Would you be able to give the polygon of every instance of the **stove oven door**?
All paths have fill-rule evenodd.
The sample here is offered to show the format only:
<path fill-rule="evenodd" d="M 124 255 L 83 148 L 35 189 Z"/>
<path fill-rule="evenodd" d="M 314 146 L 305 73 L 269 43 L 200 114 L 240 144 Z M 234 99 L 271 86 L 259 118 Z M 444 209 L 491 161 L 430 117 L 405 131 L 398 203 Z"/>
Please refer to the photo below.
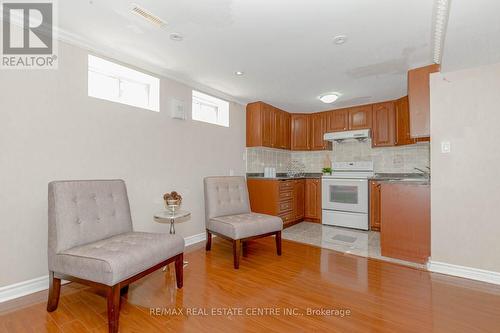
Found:
<path fill-rule="evenodd" d="M 323 178 L 322 183 L 322 209 L 368 214 L 368 179 L 349 179 L 327 178 Z"/>

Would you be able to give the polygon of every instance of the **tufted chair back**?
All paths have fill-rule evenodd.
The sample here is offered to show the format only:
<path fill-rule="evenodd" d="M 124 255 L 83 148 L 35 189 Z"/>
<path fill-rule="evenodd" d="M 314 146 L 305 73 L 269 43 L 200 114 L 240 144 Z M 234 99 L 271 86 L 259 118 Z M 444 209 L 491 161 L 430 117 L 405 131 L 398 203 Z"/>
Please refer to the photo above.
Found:
<path fill-rule="evenodd" d="M 128 198 L 125 184 L 123 180 L 86 180 L 82 181 L 56 181 L 49 183 L 48 190 L 48 244 L 49 266 L 52 258 L 55 254 L 73 247 L 93 242 L 119 234 L 132 231 L 132 223 Z"/>
<path fill-rule="evenodd" d="M 249 202 L 248 191 L 245 178 L 240 176 L 226 176 L 224 177 L 205 177 L 204 182 L 205 208 L 206 216 L 206 222 L 215 217 L 248 213 L 251 211 Z"/>

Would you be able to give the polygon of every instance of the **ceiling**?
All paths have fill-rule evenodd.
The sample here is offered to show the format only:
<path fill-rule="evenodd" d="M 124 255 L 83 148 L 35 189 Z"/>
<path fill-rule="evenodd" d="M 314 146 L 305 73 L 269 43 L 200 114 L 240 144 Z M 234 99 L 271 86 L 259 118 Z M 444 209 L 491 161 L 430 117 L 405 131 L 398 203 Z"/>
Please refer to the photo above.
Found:
<path fill-rule="evenodd" d="M 496 0 L 452 0 L 450 3 L 450 10 L 446 35 L 444 45 L 442 64 L 442 71 L 445 72 L 484 65 L 496 63 L 500 62 L 500 1 Z"/>
<path fill-rule="evenodd" d="M 131 2 L 120 0 L 74 0 L 58 2 L 60 34 L 67 39 L 76 40 L 104 54 L 198 87 L 206 87 L 209 93 L 213 89 L 244 103 L 257 100 L 265 101 L 290 112 L 312 112 L 396 98 L 406 94 L 406 74 L 408 69 L 432 63 L 432 26 L 433 0 L 251 0 L 181 0 L 136 0 L 137 4 L 169 23 L 161 29 L 130 12 Z M 320 94 L 334 91 L 342 95 L 334 104 L 324 104 L 317 99 Z M 333 36 L 347 34 L 347 43 L 340 45 L 333 44 Z M 173 32 L 183 34 L 183 41 L 173 41 L 168 37 Z M 239 77 L 234 75 L 234 71 L 243 71 L 246 75 Z M 454 42 L 453 36 L 446 41 Z"/>

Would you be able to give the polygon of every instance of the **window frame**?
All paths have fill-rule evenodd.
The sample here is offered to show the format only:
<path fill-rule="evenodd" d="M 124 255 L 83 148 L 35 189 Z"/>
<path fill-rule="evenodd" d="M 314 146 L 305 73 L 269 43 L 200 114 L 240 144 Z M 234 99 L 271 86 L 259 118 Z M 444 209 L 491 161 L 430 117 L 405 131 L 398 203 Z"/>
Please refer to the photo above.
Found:
<path fill-rule="evenodd" d="M 154 76 L 124 65 L 93 55 L 88 53 L 88 66 L 87 70 L 88 90 L 87 92 L 89 97 L 105 100 L 126 105 L 156 112 L 160 112 L 160 78 Z M 112 79 L 117 81 L 117 96 L 101 95 L 95 92 L 95 87 L 92 87 L 91 77 L 91 73 L 95 75 L 99 75 L 108 79 Z M 136 103 L 126 100 L 123 86 L 124 82 L 143 86 L 146 99 L 143 103 Z M 108 64 L 109 68 L 103 68 Z"/>
<path fill-rule="evenodd" d="M 229 102 L 225 100 L 215 96 L 207 94 L 203 92 L 192 89 L 192 111 L 191 118 L 192 120 L 206 123 L 223 127 L 230 127 L 229 106 Z M 211 107 L 215 109 L 215 122 L 209 121 L 196 117 L 195 118 L 194 105 L 196 104 L 200 105 L 200 108 L 204 106 L 207 107 Z M 224 115 L 223 113 L 227 113 Z"/>

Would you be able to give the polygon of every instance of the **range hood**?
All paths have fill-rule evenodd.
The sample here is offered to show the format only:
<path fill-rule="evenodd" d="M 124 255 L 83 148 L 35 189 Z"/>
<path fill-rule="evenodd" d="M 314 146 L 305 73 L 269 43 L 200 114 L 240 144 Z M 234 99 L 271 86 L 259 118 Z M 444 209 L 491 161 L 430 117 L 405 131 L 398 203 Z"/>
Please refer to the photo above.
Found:
<path fill-rule="evenodd" d="M 329 141 L 341 142 L 345 140 L 358 139 L 356 140 L 363 141 L 369 138 L 370 138 L 370 131 L 369 129 L 365 129 L 363 130 L 359 130 L 345 131 L 339 132 L 325 133 L 324 136 L 324 140 Z"/>

